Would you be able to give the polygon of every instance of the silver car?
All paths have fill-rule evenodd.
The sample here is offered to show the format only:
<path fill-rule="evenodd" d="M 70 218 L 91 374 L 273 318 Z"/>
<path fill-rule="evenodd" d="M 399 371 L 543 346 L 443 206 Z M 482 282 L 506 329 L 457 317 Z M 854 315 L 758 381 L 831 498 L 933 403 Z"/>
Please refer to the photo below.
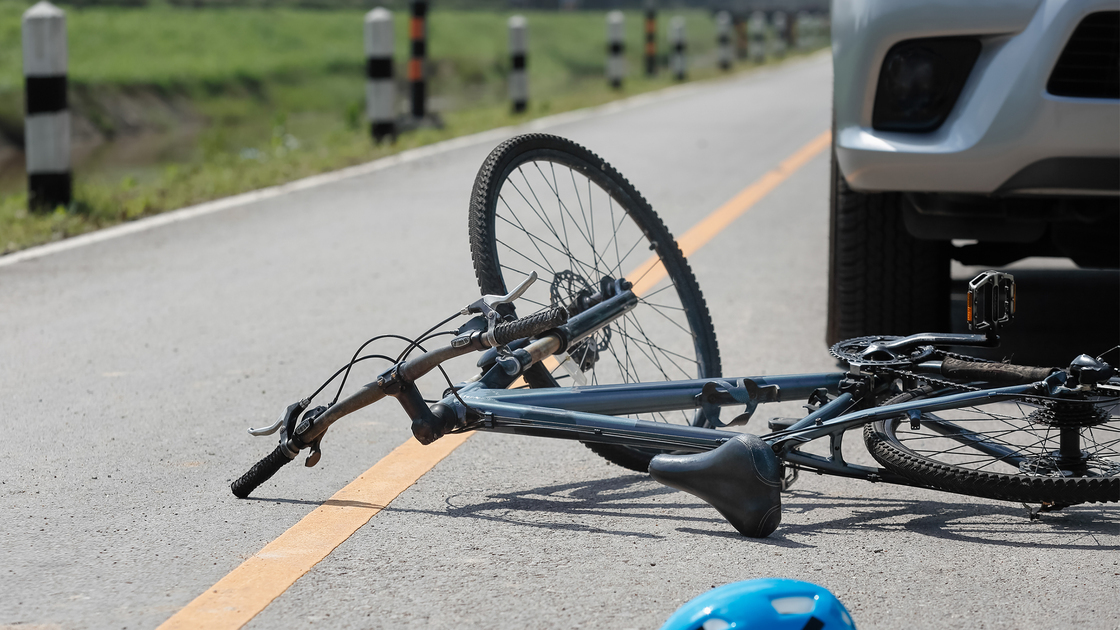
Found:
<path fill-rule="evenodd" d="M 950 259 L 971 265 L 1000 266 L 1028 256 L 1066 256 L 1082 267 L 1120 267 L 1120 2 L 1107 0 L 833 0 L 834 109 L 828 342 L 876 333 L 903 334 L 925 330 L 948 330 Z"/>

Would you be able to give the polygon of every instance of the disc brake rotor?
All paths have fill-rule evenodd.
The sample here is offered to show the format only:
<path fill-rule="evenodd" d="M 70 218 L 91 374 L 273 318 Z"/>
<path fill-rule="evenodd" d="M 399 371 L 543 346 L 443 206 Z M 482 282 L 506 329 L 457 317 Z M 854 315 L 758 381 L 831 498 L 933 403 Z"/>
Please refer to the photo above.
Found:
<path fill-rule="evenodd" d="M 570 315 L 574 315 L 582 311 L 581 307 L 595 291 L 593 285 L 584 277 L 569 270 L 564 270 L 556 273 L 550 286 L 550 305 L 554 307 L 562 306 L 567 309 Z M 567 352 L 579 366 L 580 370 L 586 372 L 593 368 L 599 358 L 599 354 L 609 347 L 611 336 L 611 327 L 607 325 L 592 335 L 570 346 Z"/>

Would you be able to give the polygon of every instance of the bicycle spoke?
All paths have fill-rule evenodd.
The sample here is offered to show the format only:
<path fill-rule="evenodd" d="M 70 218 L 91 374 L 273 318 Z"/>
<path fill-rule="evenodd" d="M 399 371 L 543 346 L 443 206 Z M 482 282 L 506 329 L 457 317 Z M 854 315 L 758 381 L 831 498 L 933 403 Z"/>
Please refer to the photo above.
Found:
<path fill-rule="evenodd" d="M 486 182 L 485 207 L 472 203 L 472 229 L 480 230 L 486 241 L 472 241 L 472 253 L 484 292 L 492 293 L 494 271 L 498 272 L 507 290 L 536 271 L 540 279 L 516 303 L 517 311 L 563 305 L 573 312 L 585 308 L 584 301 L 602 290 L 604 279 L 625 279 L 641 291 L 636 306 L 585 339 L 572 343 L 563 362 L 550 366 L 551 378 L 540 372 L 525 375 L 531 386 L 633 383 L 695 378 L 707 372 L 718 373 L 718 355 L 709 317 L 693 278 L 661 221 L 630 185 L 597 158 L 588 161 L 584 151 L 562 140 L 536 135 L 525 137 L 525 145 L 505 144 L 506 156 L 493 161 L 475 182 Z M 643 471 L 652 450 L 601 444 L 594 449 L 615 463 Z M 691 410 L 632 414 L 643 420 L 693 425 Z M 487 246 L 498 255 L 487 256 Z"/>

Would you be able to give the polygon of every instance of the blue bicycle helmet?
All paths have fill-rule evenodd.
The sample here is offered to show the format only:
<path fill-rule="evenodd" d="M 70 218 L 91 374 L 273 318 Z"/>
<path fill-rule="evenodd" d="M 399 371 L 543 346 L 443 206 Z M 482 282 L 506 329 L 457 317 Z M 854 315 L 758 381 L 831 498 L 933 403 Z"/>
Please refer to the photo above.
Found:
<path fill-rule="evenodd" d="M 677 610 L 660 629 L 668 630 L 854 630 L 855 626 L 846 608 L 829 590 L 815 584 L 791 579 L 767 578 L 732 583 L 711 590 L 691 600 Z"/>

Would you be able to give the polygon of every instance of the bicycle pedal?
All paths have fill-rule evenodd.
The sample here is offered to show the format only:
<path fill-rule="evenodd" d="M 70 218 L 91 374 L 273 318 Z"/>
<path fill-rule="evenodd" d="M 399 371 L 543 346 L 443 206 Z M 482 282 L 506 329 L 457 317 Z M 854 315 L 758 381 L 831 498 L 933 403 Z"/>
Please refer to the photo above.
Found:
<path fill-rule="evenodd" d="M 788 429 L 800 420 L 799 418 L 773 418 L 768 421 L 768 426 L 771 431 L 782 431 Z"/>

